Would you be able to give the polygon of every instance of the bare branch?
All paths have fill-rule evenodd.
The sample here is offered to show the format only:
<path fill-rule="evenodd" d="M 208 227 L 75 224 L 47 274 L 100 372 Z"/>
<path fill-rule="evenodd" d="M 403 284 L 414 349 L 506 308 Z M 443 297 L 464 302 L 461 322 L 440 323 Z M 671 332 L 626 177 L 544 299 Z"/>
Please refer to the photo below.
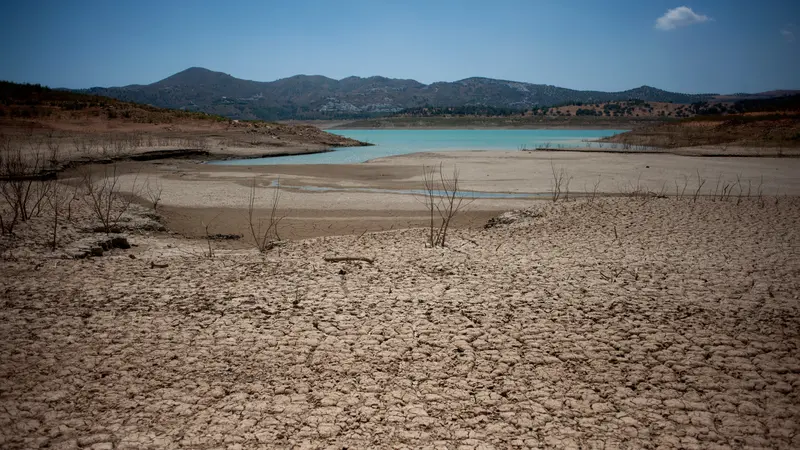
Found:
<path fill-rule="evenodd" d="M 464 207 L 472 201 L 466 202 L 460 188 L 460 177 L 457 167 L 454 167 L 452 175 L 448 177 L 444 174 L 441 162 L 438 169 L 438 178 L 436 175 L 437 169 L 423 166 L 424 200 L 429 217 L 429 227 L 428 244 L 432 247 L 445 247 L 447 238 L 447 234 L 453 220 Z"/>
<path fill-rule="evenodd" d="M 276 182 L 267 218 L 263 219 L 256 216 L 256 208 L 257 192 L 256 179 L 253 178 L 249 197 L 248 210 L 248 225 L 253 239 L 258 250 L 263 253 L 273 248 L 281 239 L 279 235 L 279 225 L 284 217 L 279 214 L 279 207 L 281 195 L 280 180 Z"/>

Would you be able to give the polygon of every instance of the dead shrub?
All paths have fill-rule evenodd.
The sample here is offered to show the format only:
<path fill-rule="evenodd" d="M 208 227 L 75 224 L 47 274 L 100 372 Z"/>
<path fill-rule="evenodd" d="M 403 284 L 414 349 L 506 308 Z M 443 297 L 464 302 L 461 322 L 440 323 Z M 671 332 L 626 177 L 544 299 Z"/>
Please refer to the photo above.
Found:
<path fill-rule="evenodd" d="M 251 184 L 248 208 L 248 223 L 250 231 L 256 247 L 260 252 L 264 253 L 273 248 L 280 242 L 279 229 L 279 225 L 283 217 L 279 213 L 279 207 L 281 194 L 280 183 L 280 179 L 276 182 L 266 218 L 256 217 L 257 189 L 257 185 L 255 177 Z"/>
<path fill-rule="evenodd" d="M 429 216 L 428 244 L 432 247 L 445 247 L 449 228 L 453 220 L 457 215 L 469 202 L 465 203 L 459 185 L 459 172 L 455 166 L 451 176 L 446 176 L 443 171 L 441 162 L 438 168 L 423 166 L 424 198 L 424 203 Z"/>
<path fill-rule="evenodd" d="M 697 200 L 700 192 L 702 188 L 706 182 L 706 179 L 701 177 L 699 170 L 698 169 L 696 173 L 697 177 L 697 188 L 694 193 L 693 198 L 693 203 L 696 203 Z"/>
<path fill-rule="evenodd" d="M 95 171 L 88 167 L 83 169 L 82 185 L 86 193 L 84 200 L 91 210 L 95 218 L 101 223 L 103 231 L 108 234 L 117 228 L 121 218 L 129 208 L 132 201 L 132 195 L 123 197 L 121 189 L 120 176 L 116 163 L 103 166 L 103 171 Z M 134 179 L 131 191 L 136 194 L 138 174 Z"/>
<path fill-rule="evenodd" d="M 47 202 L 50 208 L 52 215 L 51 240 L 50 244 L 53 251 L 58 247 L 58 231 L 65 208 L 69 210 L 71 203 L 74 199 L 78 190 L 54 181 L 47 197 Z M 67 215 L 68 220 L 70 219 L 71 211 Z"/>
<path fill-rule="evenodd" d="M 161 200 L 163 189 L 163 185 L 159 179 L 152 181 L 148 178 L 145 183 L 145 193 L 149 201 L 154 212 L 157 212 L 158 207 Z"/>
<path fill-rule="evenodd" d="M 552 191 L 552 201 L 555 202 L 564 195 L 565 200 L 569 200 L 569 185 L 572 179 L 564 168 L 557 169 L 551 160 L 551 169 L 553 178 Z"/>
<path fill-rule="evenodd" d="M 28 152 L 24 152 L 21 143 L 15 143 L 4 137 L 0 141 L 0 195 L 4 201 L 4 208 L 0 212 L 0 233 L 5 234 L 12 234 L 16 225 L 21 222 L 25 222 L 41 213 L 41 207 L 51 187 L 51 180 L 47 179 L 45 171 L 46 159 L 38 145 L 32 145 Z"/>

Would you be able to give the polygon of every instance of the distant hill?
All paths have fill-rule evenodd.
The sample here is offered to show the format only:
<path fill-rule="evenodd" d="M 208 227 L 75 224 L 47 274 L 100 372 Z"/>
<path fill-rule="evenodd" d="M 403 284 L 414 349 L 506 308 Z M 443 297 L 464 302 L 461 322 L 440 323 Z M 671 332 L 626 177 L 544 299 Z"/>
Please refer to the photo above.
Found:
<path fill-rule="evenodd" d="M 647 86 L 620 92 L 580 91 L 553 86 L 484 78 L 470 78 L 453 82 L 439 82 L 426 85 L 414 80 L 394 79 L 382 77 L 350 77 L 338 80 L 320 76 L 299 75 L 270 82 L 242 80 L 226 74 L 196 67 L 185 70 L 153 84 L 106 88 L 96 87 L 81 92 L 161 107 L 205 112 L 235 119 L 335 119 L 362 118 L 391 115 L 405 109 L 427 106 L 452 107 L 474 106 L 519 110 L 577 102 L 592 103 L 636 99 L 651 102 L 668 102 L 686 104 L 714 99 L 717 94 L 684 94 L 670 92 Z"/>

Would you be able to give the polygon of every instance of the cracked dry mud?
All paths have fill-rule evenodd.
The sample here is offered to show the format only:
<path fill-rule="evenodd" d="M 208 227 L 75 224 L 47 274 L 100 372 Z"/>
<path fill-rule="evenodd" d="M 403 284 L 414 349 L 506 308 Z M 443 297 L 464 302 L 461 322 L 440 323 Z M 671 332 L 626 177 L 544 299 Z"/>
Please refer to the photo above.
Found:
<path fill-rule="evenodd" d="M 36 272 L 33 260 L 4 261 L 0 290 L 0 447 L 7 448 L 379 448 L 800 448 L 800 235 L 800 200 L 789 198 L 760 208 L 755 200 L 722 202 L 663 199 L 646 202 L 626 200 L 534 206 L 541 215 L 487 230 L 456 230 L 447 250 L 424 248 L 424 229 L 292 242 L 265 257 L 243 250 L 220 251 L 214 260 L 192 257 L 178 250 L 188 242 L 160 237 L 137 237 L 136 260 L 121 252 L 100 259 L 48 261 Z M 354 254 L 376 256 L 376 263 L 324 263 L 323 256 Z M 151 269 L 148 261 L 170 264 L 166 269 Z"/>

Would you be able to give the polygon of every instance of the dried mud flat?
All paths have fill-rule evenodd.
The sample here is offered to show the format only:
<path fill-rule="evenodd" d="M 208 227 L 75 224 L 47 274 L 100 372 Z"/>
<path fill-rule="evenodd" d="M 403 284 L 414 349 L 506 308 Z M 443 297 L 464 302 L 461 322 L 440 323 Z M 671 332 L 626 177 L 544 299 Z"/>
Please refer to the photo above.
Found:
<path fill-rule="evenodd" d="M 96 259 L 61 260 L 30 256 L 0 262 L 0 447 L 12 448 L 538 448 L 800 448 L 800 198 L 784 198 L 761 207 L 755 199 L 728 202 L 624 199 L 556 204 L 540 202 L 513 223 L 484 230 L 454 230 L 448 249 L 424 248 L 424 229 L 295 241 L 265 256 L 242 250 L 219 250 L 215 259 L 191 256 L 201 244 L 157 235 L 132 237 L 133 249 Z M 354 254 L 376 257 L 375 263 L 328 263 L 323 256 Z M 169 267 L 151 269 L 151 260 Z"/>

